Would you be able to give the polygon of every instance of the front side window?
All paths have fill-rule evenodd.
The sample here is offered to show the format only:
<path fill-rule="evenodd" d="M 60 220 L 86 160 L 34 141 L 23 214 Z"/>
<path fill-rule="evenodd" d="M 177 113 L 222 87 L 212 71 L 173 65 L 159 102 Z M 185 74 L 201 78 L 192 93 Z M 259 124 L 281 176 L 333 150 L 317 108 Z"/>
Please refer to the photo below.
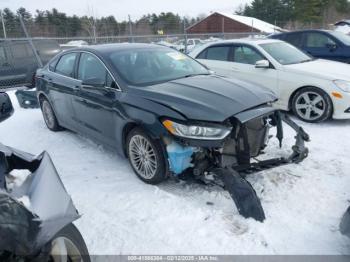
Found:
<path fill-rule="evenodd" d="M 74 75 L 74 70 L 75 62 L 77 55 L 77 53 L 68 53 L 70 54 L 63 55 L 60 59 L 56 66 L 55 72 L 62 75 L 70 77 L 73 77 Z"/>
<path fill-rule="evenodd" d="M 318 33 L 310 33 L 306 34 L 306 47 L 311 48 L 323 48 L 328 46 L 326 45 L 335 45 L 336 43 L 329 37 L 324 34 Z"/>
<path fill-rule="evenodd" d="M 98 58 L 91 54 L 86 53 L 82 53 L 80 58 L 78 72 L 78 79 L 83 81 L 81 82 L 87 82 L 98 83 L 106 87 L 116 88 L 115 82 L 105 67 L 102 63 Z"/>
<path fill-rule="evenodd" d="M 265 59 L 262 55 L 252 48 L 245 46 L 241 45 L 243 46 L 235 46 L 234 49 L 233 54 L 233 58 L 234 62 L 239 63 L 246 64 L 255 65 L 257 61 L 263 60 Z"/>
<path fill-rule="evenodd" d="M 150 85 L 182 78 L 195 75 L 209 74 L 208 70 L 199 63 L 186 55 L 177 51 L 171 50 L 167 48 L 140 48 L 138 49 L 116 51 L 110 54 L 109 58 L 115 69 L 124 80 L 125 81 L 130 84 L 140 86 Z"/>
<path fill-rule="evenodd" d="M 78 79 L 83 81 L 94 79 L 105 80 L 106 78 L 107 71 L 103 64 L 93 55 L 85 53 L 83 53 L 80 58 L 78 73 Z"/>

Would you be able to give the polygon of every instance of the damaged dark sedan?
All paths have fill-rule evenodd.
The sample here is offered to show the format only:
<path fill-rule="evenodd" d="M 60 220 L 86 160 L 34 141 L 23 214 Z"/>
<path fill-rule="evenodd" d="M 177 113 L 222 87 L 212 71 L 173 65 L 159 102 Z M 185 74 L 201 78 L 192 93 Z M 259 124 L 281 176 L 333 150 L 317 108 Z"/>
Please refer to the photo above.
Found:
<path fill-rule="evenodd" d="M 101 143 L 115 148 L 129 159 L 131 165 L 137 176 L 146 183 L 155 184 L 160 183 L 168 177 L 189 174 L 207 184 L 220 184 L 229 191 L 241 214 L 262 221 L 266 218 L 253 188 L 244 178 L 245 174 L 290 163 L 299 162 L 307 157 L 308 151 L 304 144 L 309 138 L 302 128 L 298 126 L 286 116 L 272 107 L 276 97 L 269 91 L 248 83 L 211 74 L 208 69 L 188 56 L 167 47 L 143 44 L 112 44 L 110 45 L 91 46 L 64 52 L 55 57 L 48 65 L 38 71 L 36 76 L 37 93 L 45 122 L 48 128 L 54 132 L 66 128 L 93 138 Z M 296 132 L 296 141 L 290 157 L 259 161 L 253 160 L 261 154 L 267 145 L 270 127 L 276 127 L 276 135 L 281 144 L 283 137 L 282 122 L 291 126 Z"/>

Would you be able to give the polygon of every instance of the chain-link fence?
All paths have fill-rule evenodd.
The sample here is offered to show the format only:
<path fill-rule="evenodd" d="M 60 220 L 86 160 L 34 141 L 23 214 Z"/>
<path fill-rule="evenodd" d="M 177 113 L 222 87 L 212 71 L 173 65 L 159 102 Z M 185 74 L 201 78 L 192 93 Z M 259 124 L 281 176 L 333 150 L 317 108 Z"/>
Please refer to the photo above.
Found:
<path fill-rule="evenodd" d="M 225 39 L 233 39 L 251 37 L 264 37 L 264 35 L 248 32 L 250 33 L 237 33 L 197 34 L 184 34 L 162 35 L 130 35 L 126 36 L 80 37 L 52 37 L 40 38 L 36 37 L 29 39 L 24 37 L 20 38 L 9 38 L 0 40 L 0 88 L 4 89 L 27 86 L 30 87 L 35 85 L 35 80 L 34 76 L 36 71 L 40 66 L 39 58 L 44 65 L 54 56 L 61 51 L 84 45 L 114 43 L 152 43 L 170 47 L 185 53 L 189 52 L 198 46 L 211 41 L 217 41 Z M 33 44 L 31 46 L 30 39 Z"/>

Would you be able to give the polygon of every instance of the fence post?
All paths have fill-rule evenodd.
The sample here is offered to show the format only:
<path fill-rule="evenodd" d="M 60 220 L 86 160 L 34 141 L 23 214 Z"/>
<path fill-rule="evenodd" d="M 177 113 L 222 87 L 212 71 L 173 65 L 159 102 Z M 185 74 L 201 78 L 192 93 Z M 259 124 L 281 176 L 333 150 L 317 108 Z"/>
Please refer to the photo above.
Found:
<path fill-rule="evenodd" d="M 29 35 L 25 25 L 23 21 L 22 15 L 18 13 L 19 18 L 20 22 L 21 25 L 26 37 L 27 38 L 30 45 L 34 54 L 36 59 L 39 66 L 39 67 L 43 67 L 43 64 L 41 59 L 34 45 L 31 37 L 29 37 Z"/>
<path fill-rule="evenodd" d="M 130 15 L 128 15 L 129 25 L 129 33 L 131 38 L 131 42 L 134 43 L 134 40 L 132 27 L 132 23 Z"/>
<path fill-rule="evenodd" d="M 3 14 L 2 10 L 0 10 L 0 14 L 2 23 L 3 33 L 5 40 L 7 37 L 7 35 L 5 25 Z"/>

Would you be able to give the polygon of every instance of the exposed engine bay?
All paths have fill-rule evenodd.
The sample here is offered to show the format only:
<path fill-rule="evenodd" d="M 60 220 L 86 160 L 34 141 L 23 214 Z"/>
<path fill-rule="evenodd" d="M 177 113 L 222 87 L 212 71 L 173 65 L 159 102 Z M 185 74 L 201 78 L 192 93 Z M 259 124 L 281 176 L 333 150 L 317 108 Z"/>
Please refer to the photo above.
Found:
<path fill-rule="evenodd" d="M 222 186 L 229 191 L 238 208 L 239 212 L 246 217 L 252 217 L 262 222 L 265 218 L 263 210 L 254 190 L 249 183 L 244 178 L 247 174 L 287 164 L 298 163 L 304 160 L 308 155 L 308 150 L 303 143 L 310 140 L 308 134 L 285 114 L 278 111 L 273 111 L 258 117 L 250 117 L 244 121 L 234 117 L 228 120 L 228 124 L 232 126 L 232 132 L 222 141 L 220 146 L 209 141 L 200 146 L 196 145 L 196 141 L 173 138 L 164 138 L 167 150 L 170 170 L 177 177 L 185 171 L 191 172 L 195 178 L 202 181 L 206 184 L 213 184 Z M 283 139 L 283 122 L 288 125 L 296 131 L 296 141 L 292 148 L 292 154 L 288 157 L 281 157 L 264 160 L 260 160 L 256 159 L 265 152 L 262 151 L 267 147 L 269 139 L 271 138 L 270 129 L 274 127 L 277 129 L 276 136 L 281 148 Z"/>

